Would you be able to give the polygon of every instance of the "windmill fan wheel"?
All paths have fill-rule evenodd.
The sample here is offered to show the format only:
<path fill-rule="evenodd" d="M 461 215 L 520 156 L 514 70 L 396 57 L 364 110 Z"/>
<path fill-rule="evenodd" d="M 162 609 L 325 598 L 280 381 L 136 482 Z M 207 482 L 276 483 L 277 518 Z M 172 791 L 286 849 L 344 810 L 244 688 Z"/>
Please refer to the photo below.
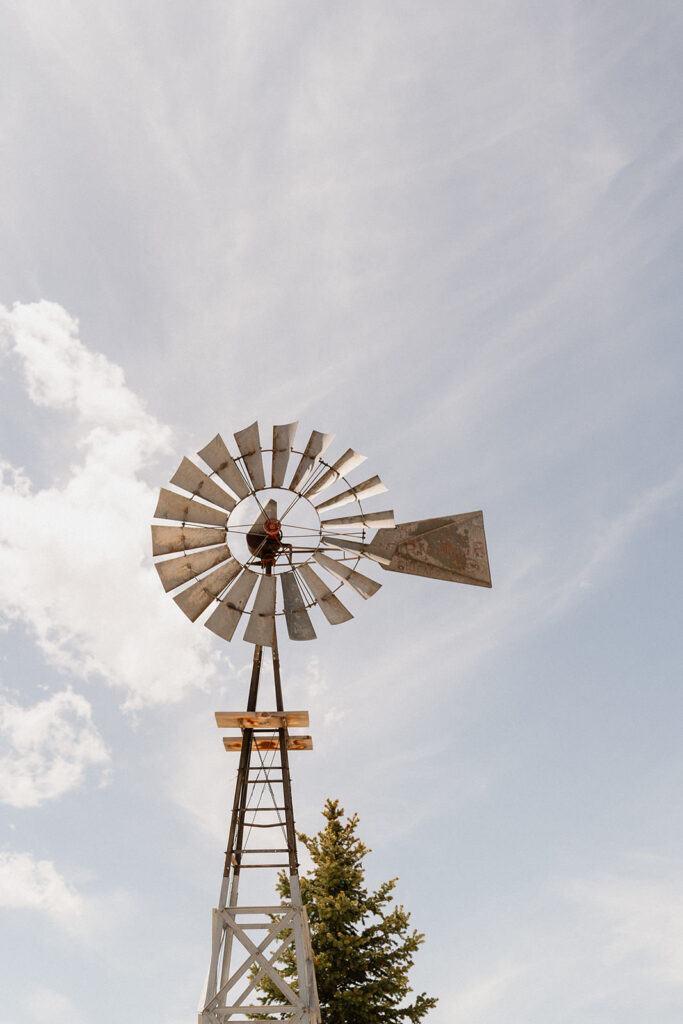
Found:
<path fill-rule="evenodd" d="M 382 586 L 355 568 L 362 557 L 389 566 L 385 554 L 373 555 L 367 543 L 367 532 L 395 527 L 393 511 L 367 512 L 364 504 L 387 489 L 377 475 L 352 485 L 347 478 L 366 458 L 349 448 L 331 464 L 322 458 L 336 435 L 312 431 L 303 452 L 294 447 L 297 423 L 274 426 L 271 447 L 262 446 L 257 422 L 233 435 L 239 454 L 233 457 L 220 433 L 197 453 L 206 469 L 185 457 L 170 481 L 174 490 L 162 488 L 153 518 L 172 522 L 176 525 L 155 523 L 151 526 L 155 566 L 165 590 L 172 592 L 175 602 L 193 622 L 206 613 L 204 625 L 225 640 L 231 641 L 243 614 L 248 620 L 243 639 L 256 645 L 273 646 L 277 619 L 283 615 L 290 639 L 308 640 L 317 638 L 310 612 L 316 605 L 330 624 L 337 625 L 354 617 L 336 593 L 345 586 L 366 600 Z M 332 510 L 354 504 L 352 514 L 329 517 Z M 338 488 L 332 497 L 320 498 L 334 484 Z M 293 455 L 294 471 L 285 484 Z"/>

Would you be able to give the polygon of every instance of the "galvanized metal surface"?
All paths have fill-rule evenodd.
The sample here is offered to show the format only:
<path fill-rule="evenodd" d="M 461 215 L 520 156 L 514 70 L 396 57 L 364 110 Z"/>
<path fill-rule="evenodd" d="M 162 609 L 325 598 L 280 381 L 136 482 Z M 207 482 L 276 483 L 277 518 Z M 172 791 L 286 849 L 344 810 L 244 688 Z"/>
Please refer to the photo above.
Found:
<path fill-rule="evenodd" d="M 194 622 L 221 592 L 242 570 L 241 564 L 234 559 L 230 559 L 211 573 L 177 595 L 173 599 L 187 616 Z"/>
<path fill-rule="evenodd" d="M 162 487 L 154 514 L 154 518 L 163 518 L 177 521 L 182 523 L 186 522 L 224 527 L 227 519 L 226 513 Z"/>
<path fill-rule="evenodd" d="M 363 482 L 340 493 L 316 506 L 319 513 L 326 509 L 331 510 L 357 500 L 359 498 L 368 498 L 386 492 L 387 488 L 377 475 Z"/>
<path fill-rule="evenodd" d="M 319 460 L 331 443 L 335 436 L 334 434 L 326 434 L 313 430 L 303 455 L 296 469 L 289 486 L 290 490 L 300 491 L 302 485 L 312 472 Z"/>
<path fill-rule="evenodd" d="M 234 433 L 234 437 L 244 461 L 253 486 L 257 490 L 265 488 L 265 478 L 259 433 L 258 422 L 256 421 L 248 427 Z"/>
<path fill-rule="evenodd" d="M 234 460 L 220 434 L 217 434 L 213 440 L 197 453 L 217 474 L 240 500 L 249 496 L 250 490 L 238 466 Z"/>
<path fill-rule="evenodd" d="M 183 458 L 179 468 L 171 479 L 171 483 L 220 507 L 229 512 L 236 506 L 236 500 L 227 491 L 212 479 L 187 458 Z"/>
<path fill-rule="evenodd" d="M 341 537 L 334 537 L 323 533 L 321 540 L 324 544 L 334 546 L 343 550 L 365 556 L 374 561 L 388 565 L 391 560 L 385 556 L 369 550 L 369 544 Z"/>
<path fill-rule="evenodd" d="M 305 605 L 294 571 L 280 575 L 283 594 L 285 616 L 289 639 L 300 641 L 312 640 L 317 637 Z"/>
<path fill-rule="evenodd" d="M 382 527 L 394 527 L 394 513 L 392 509 L 387 511 L 368 513 L 361 513 L 351 516 L 328 519 L 324 519 L 320 522 L 322 527 L 333 530 L 342 529 L 351 529 L 366 526 L 373 529 L 378 529 Z"/>
<path fill-rule="evenodd" d="M 276 594 L 276 577 L 269 575 L 262 576 L 244 636 L 245 641 L 262 646 L 273 646 L 275 627 L 274 623 Z"/>
<path fill-rule="evenodd" d="M 195 548 L 224 543 L 226 539 L 226 530 L 207 527 L 181 527 L 152 525 L 151 529 L 153 546 L 152 551 L 153 556 L 157 556 Z"/>
<path fill-rule="evenodd" d="M 174 589 L 211 568 L 220 564 L 230 557 L 228 546 L 223 546 L 155 563 L 155 567 L 159 575 L 166 592 Z"/>
<path fill-rule="evenodd" d="M 304 492 L 307 499 L 310 500 L 315 496 L 321 493 L 335 482 L 341 477 L 346 476 L 366 460 L 366 456 L 361 455 L 352 449 L 348 449 L 324 474 L 307 489 Z"/>
<path fill-rule="evenodd" d="M 333 574 L 365 599 L 370 598 L 381 588 L 381 584 L 350 568 L 343 563 L 333 559 L 318 550 L 314 556 L 316 562 Z"/>
<path fill-rule="evenodd" d="M 216 609 L 206 621 L 205 626 L 228 642 L 231 640 L 239 622 L 240 618 L 259 577 L 259 575 L 249 570 L 245 570 L 242 574 L 218 603 Z"/>
<path fill-rule="evenodd" d="M 330 625 L 340 624 L 353 618 L 352 614 L 320 578 L 309 564 L 302 564 L 298 570 Z"/>
<path fill-rule="evenodd" d="M 382 568 L 392 571 L 491 588 L 491 581 L 482 511 L 399 524 L 392 530 L 380 530 L 368 548 L 368 553 L 373 552 L 389 560 L 389 564 L 382 563 Z"/>
<path fill-rule="evenodd" d="M 272 463 L 271 486 L 275 488 L 282 488 L 284 481 L 285 475 L 298 424 L 298 421 L 284 425 L 273 426 L 273 446 Z"/>

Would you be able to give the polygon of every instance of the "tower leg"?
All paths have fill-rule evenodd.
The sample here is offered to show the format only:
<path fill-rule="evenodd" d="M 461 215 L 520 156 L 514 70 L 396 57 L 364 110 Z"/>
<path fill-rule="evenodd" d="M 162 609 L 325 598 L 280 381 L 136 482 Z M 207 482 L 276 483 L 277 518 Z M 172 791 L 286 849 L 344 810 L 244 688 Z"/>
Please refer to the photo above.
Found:
<path fill-rule="evenodd" d="M 213 913 L 212 948 L 208 979 L 199 1012 L 199 1024 L 222 1024 L 226 1021 L 244 1021 L 254 1014 L 264 1015 L 265 1019 L 320 1024 L 320 1015 L 308 919 L 301 899 L 288 752 L 288 732 L 285 724 L 269 731 L 278 742 L 273 756 L 267 763 L 253 737 L 267 731 L 244 727 L 224 869 L 218 907 Z M 239 902 L 240 879 L 243 869 L 287 868 L 291 898 L 288 904 L 249 906 Z M 256 712 L 262 659 L 262 647 L 255 648 L 247 712 Z M 272 648 L 277 712 L 284 712 L 276 636 Z M 291 946 L 296 960 L 296 979 L 286 979 L 277 966 L 281 956 Z M 278 993 L 277 1003 L 256 1003 L 259 982 L 266 977 Z M 285 842 L 275 849 L 252 837 L 274 827 Z"/>

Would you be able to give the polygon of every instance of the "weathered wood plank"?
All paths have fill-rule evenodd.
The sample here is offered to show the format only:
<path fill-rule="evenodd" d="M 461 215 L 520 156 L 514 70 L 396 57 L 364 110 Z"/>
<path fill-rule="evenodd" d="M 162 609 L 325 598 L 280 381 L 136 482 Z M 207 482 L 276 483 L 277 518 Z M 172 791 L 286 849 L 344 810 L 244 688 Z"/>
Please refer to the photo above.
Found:
<path fill-rule="evenodd" d="M 288 727 L 308 728 L 310 724 L 308 711 L 292 711 L 282 712 L 272 711 L 250 712 L 225 712 L 215 711 L 216 724 L 220 728 L 279 728 L 284 720 Z"/>
<path fill-rule="evenodd" d="M 309 735 L 304 735 L 294 736 L 290 735 L 288 738 L 287 749 L 296 751 L 301 750 L 313 750 L 312 737 Z M 268 737 L 254 736 L 252 743 L 255 748 L 262 751 L 275 750 L 279 749 L 279 741 L 278 737 Z M 241 751 L 242 745 L 242 737 L 224 737 L 223 741 L 226 751 L 231 752 L 237 752 Z"/>

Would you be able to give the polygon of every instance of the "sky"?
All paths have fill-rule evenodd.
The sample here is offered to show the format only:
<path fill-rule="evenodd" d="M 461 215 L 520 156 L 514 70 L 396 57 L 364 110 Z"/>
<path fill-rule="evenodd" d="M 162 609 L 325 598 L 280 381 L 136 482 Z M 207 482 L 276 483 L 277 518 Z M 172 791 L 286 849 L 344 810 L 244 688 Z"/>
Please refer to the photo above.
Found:
<path fill-rule="evenodd" d="M 224 753 L 212 713 L 245 704 L 252 649 L 239 638 L 229 645 L 186 619 L 163 591 L 151 562 L 149 526 L 157 497 L 183 456 L 258 419 L 265 438 L 275 422 L 335 433 L 334 456 L 353 446 L 384 481 L 398 522 L 484 509 L 493 590 L 371 571 L 384 586 L 370 602 L 348 599 L 354 621 L 332 628 L 322 621 L 314 643 L 280 643 L 286 704 L 309 709 L 315 750 L 292 759 L 297 827 L 315 831 L 328 795 L 359 816 L 370 885 L 398 875 L 397 894 L 426 938 L 413 973 L 414 989 L 440 997 L 429 1024 L 678 1024 L 683 1016 L 683 862 L 681 858 L 681 619 L 683 456 L 681 411 L 683 15 L 679 3 L 387 0 L 231 2 L 24 0 L 0 8 L 0 226 L 0 929 L 0 1024 L 118 1024 L 125 1019 L 172 1024 L 193 1020 L 209 960 L 211 910 L 218 896 L 236 760 Z"/>

